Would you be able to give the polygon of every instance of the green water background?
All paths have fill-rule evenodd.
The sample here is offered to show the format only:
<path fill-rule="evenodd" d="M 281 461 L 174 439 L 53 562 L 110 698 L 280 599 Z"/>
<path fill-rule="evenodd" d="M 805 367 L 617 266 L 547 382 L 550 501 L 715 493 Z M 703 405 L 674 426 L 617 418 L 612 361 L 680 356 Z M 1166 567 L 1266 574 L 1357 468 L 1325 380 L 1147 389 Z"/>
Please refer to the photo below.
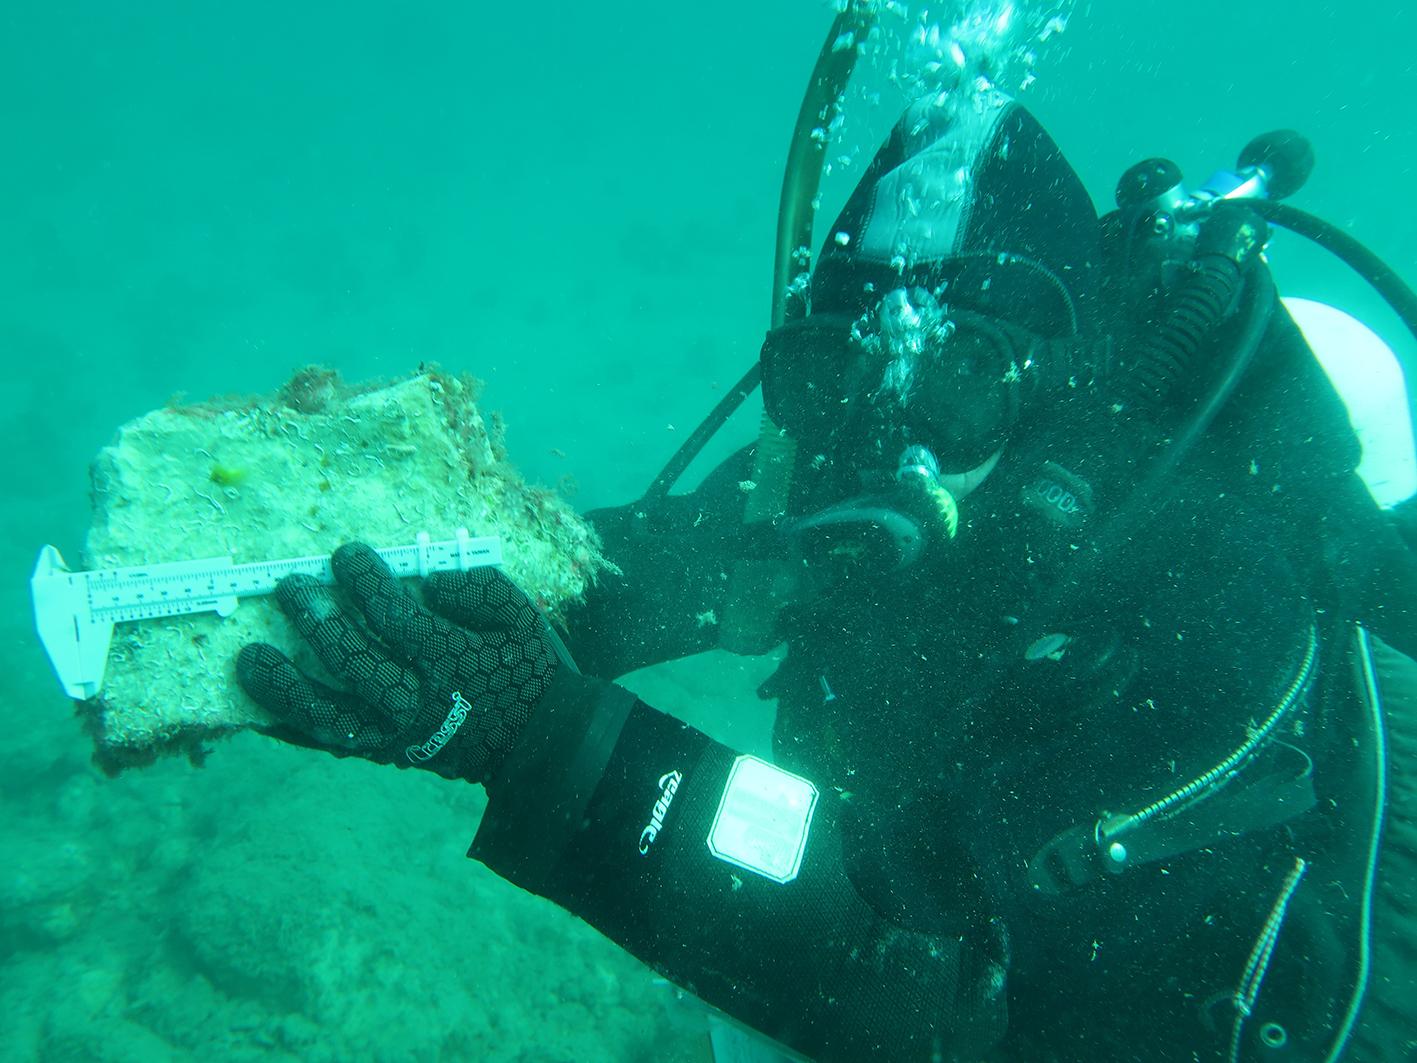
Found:
<path fill-rule="evenodd" d="M 766 321 L 773 231 L 786 139 L 831 11 L 813 0 L 755 5 L 573 5 L 8 4 L 0 14 L 0 450 L 5 456 L 0 693 L 0 1059 L 325 1058 L 692 1059 L 694 1018 L 644 972 L 562 914 L 516 892 L 461 856 L 482 807 L 477 790 L 242 738 L 219 746 L 203 770 L 175 760 L 113 781 L 102 777 L 32 635 L 26 582 L 38 545 L 51 541 L 76 559 L 88 517 L 86 464 L 119 424 L 181 394 L 266 393 L 306 362 L 335 365 L 349 378 L 399 374 L 429 359 L 486 381 L 484 407 L 505 413 L 512 458 L 532 480 L 565 485 L 582 507 L 629 500 L 755 354 Z M 1290 125 L 1312 137 L 1320 163 L 1298 202 L 1363 239 L 1411 281 L 1417 280 L 1416 9 L 1400 3 L 1080 2 L 1064 37 L 1040 53 L 1039 80 L 1027 97 L 1104 207 L 1120 170 L 1148 154 L 1170 155 L 1197 181 L 1260 131 Z M 762 666 L 712 658 L 644 679 L 653 701 L 752 742 L 767 723 L 750 690 Z M 1285 293 L 1331 300 L 1365 318 L 1414 366 L 1417 349 L 1363 286 L 1323 256 L 1282 238 L 1272 254 Z M 874 145 L 895 113 L 853 113 L 851 142 Z M 828 208 L 843 198 L 860 165 L 827 182 Z"/>

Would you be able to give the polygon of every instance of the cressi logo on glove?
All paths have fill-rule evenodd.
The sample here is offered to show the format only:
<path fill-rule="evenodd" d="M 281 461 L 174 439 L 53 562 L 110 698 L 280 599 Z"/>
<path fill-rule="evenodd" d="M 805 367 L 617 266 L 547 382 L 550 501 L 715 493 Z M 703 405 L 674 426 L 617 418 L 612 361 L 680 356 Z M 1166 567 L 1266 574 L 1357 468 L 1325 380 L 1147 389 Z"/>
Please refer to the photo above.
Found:
<path fill-rule="evenodd" d="M 453 705 L 439 729 L 423 743 L 408 746 L 404 753 L 410 761 L 416 763 L 425 762 L 437 754 L 457 732 L 466 720 L 473 707 L 460 691 L 454 691 L 451 696 Z"/>

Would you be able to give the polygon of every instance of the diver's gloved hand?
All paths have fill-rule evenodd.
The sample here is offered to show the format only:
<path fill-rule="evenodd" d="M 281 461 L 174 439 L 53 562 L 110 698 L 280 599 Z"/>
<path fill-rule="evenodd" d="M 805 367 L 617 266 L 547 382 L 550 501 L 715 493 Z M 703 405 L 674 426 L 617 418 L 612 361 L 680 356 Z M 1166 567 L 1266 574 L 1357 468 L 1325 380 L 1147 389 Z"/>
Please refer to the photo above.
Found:
<path fill-rule="evenodd" d="M 446 777 L 481 782 L 495 771 L 561 666 L 546 623 L 525 595 L 495 567 L 432 575 L 422 583 L 426 608 L 417 602 L 370 547 L 356 542 L 339 548 L 331 561 L 336 580 L 353 604 L 356 615 L 336 602 L 329 589 L 307 576 L 289 576 L 278 585 L 276 599 L 328 671 L 345 687 L 340 690 L 306 675 L 275 647 L 261 643 L 244 646 L 237 660 L 237 677 L 244 690 L 280 722 L 273 735 L 342 755 L 358 755 L 377 762 L 422 767 Z"/>

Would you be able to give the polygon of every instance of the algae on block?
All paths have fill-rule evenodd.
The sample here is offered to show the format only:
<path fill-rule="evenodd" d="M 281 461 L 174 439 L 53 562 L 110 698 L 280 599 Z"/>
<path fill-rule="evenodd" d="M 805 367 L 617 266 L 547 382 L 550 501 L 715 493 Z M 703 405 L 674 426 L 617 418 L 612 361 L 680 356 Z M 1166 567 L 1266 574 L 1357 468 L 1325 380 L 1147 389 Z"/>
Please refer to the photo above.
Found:
<path fill-rule="evenodd" d="M 83 567 L 91 569 L 227 556 L 237 563 L 326 554 L 356 538 L 377 547 L 411 544 L 421 530 L 445 540 L 463 526 L 474 536 L 499 535 L 508 576 L 551 613 L 579 597 L 604 563 L 593 531 L 556 494 L 525 484 L 507 462 L 495 422 L 491 430 L 475 405 L 475 383 L 430 369 L 390 383 L 349 387 L 332 372 L 309 368 L 296 375 L 276 396 L 161 408 L 123 426 L 93 464 L 94 524 L 87 537 Z M 205 614 L 116 625 L 102 692 L 80 706 L 91 722 L 100 762 L 111 768 L 147 761 L 161 751 L 200 753 L 203 740 L 262 721 L 263 713 L 239 690 L 233 664 L 242 644 L 269 641 L 312 670 L 317 666 L 271 598 L 245 598 L 230 618 Z"/>

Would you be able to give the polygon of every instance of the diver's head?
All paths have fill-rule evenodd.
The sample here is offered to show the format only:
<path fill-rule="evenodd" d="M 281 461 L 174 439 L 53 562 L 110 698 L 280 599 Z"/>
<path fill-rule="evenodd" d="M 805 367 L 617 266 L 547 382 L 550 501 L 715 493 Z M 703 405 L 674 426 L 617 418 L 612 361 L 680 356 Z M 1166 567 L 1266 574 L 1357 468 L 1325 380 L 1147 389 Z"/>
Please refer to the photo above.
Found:
<path fill-rule="evenodd" d="M 1024 108 L 1001 95 L 979 98 L 972 106 L 947 108 L 926 101 L 908 110 L 870 166 L 833 226 L 811 280 L 809 313 L 769 333 L 762 355 L 764 397 L 773 421 L 815 452 L 837 454 L 863 446 L 890 464 L 905 446 L 924 445 L 936 456 L 945 475 L 968 472 L 997 457 L 1043 384 L 1043 345 L 1089 329 L 1098 256 L 1098 218 L 1081 183 L 1046 133 Z"/>
<path fill-rule="evenodd" d="M 910 108 L 872 163 L 834 225 L 810 282 L 808 313 L 768 333 L 761 359 L 763 391 L 769 417 L 798 441 L 821 488 L 802 493 L 808 512 L 783 526 L 810 586 L 909 570 L 956 534 L 958 500 L 986 479 L 1016 436 L 1029 430 L 1029 412 L 1058 393 L 1056 344 L 1090 330 L 1099 234 L 1096 213 L 1077 176 L 1029 112 L 1002 96 L 986 95 L 963 107 L 936 107 L 930 101 Z"/>

